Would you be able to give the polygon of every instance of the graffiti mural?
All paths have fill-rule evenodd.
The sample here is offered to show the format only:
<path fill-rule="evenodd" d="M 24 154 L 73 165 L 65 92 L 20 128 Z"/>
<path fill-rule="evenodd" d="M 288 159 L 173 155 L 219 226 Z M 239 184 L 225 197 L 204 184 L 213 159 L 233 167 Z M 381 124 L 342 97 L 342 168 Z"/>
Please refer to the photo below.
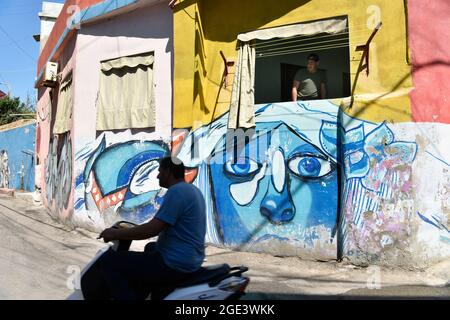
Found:
<path fill-rule="evenodd" d="M 353 118 L 339 111 L 339 107 L 328 101 L 299 102 L 259 105 L 255 114 L 256 127 L 245 131 L 227 130 L 228 114 L 193 130 L 181 129 L 174 131 L 171 152 L 168 143 L 145 134 L 118 133 L 106 132 L 76 153 L 75 210 L 79 217 L 89 218 L 96 227 L 103 228 L 118 220 L 127 220 L 142 224 L 152 218 L 164 199 L 164 189 L 160 188 L 156 178 L 158 171 L 158 159 L 171 153 L 181 159 L 188 169 L 185 179 L 200 188 L 207 202 L 207 243 L 246 250 L 319 259 L 337 259 L 339 250 L 345 256 L 373 261 L 384 254 L 397 255 L 408 251 L 416 228 L 414 217 L 438 227 L 446 242 L 448 230 L 443 220 L 436 216 L 425 218 L 425 214 L 417 215 L 414 202 L 413 171 L 419 148 L 418 143 L 396 137 L 399 131 L 385 123 L 374 123 Z"/>
<path fill-rule="evenodd" d="M 36 126 L 34 120 L 23 124 L 19 122 L 11 124 L 11 129 L 0 130 L 0 188 L 5 188 L 28 191 L 34 191 L 35 180 L 34 171 L 34 156 L 36 132 Z"/>
<path fill-rule="evenodd" d="M 209 201 L 208 218 L 208 238 L 212 243 L 236 247 L 262 248 L 265 252 L 277 252 L 281 247 L 284 253 L 306 256 L 308 252 L 317 257 L 335 258 L 337 253 L 338 207 L 339 185 L 343 187 L 343 213 L 345 223 L 341 226 L 346 250 L 350 252 L 354 248 L 374 252 L 390 246 L 408 233 L 407 223 L 409 212 L 399 211 L 394 214 L 386 213 L 385 208 L 396 192 L 402 192 L 405 199 L 410 199 L 411 178 L 411 166 L 417 151 L 417 144 L 410 142 L 396 141 L 393 133 L 386 124 L 377 124 L 352 118 L 342 113 L 338 121 L 339 107 L 327 101 L 316 101 L 305 103 L 289 103 L 271 104 L 260 107 L 255 114 L 256 128 L 242 134 L 227 132 L 227 114 L 210 124 L 199 128 L 189 133 L 178 155 L 187 165 L 199 169 L 195 183 L 202 190 Z M 338 183 L 338 168 L 342 168 L 344 182 Z"/>
<path fill-rule="evenodd" d="M 178 155 L 188 167 L 196 167 L 199 171 L 194 182 L 204 193 L 208 203 L 208 240 L 212 243 L 234 247 L 238 246 L 252 249 L 279 253 L 281 246 L 284 253 L 305 256 L 312 253 L 317 257 L 336 258 L 336 239 L 338 208 L 337 147 L 322 146 L 320 142 L 322 121 L 337 124 L 337 108 L 328 108 L 328 112 L 309 109 L 306 105 L 293 103 L 263 105 L 256 113 L 256 129 L 243 132 L 227 131 L 227 113 L 210 125 L 204 126 L 190 133 L 184 142 Z"/>
<path fill-rule="evenodd" d="M 362 124 L 350 130 L 339 129 L 342 142 L 343 171 L 345 178 L 342 212 L 346 226 L 343 231 L 343 244 L 348 255 L 362 255 L 371 259 L 378 259 L 381 253 L 389 251 L 399 252 L 408 248 L 410 242 L 411 226 L 413 207 L 412 180 L 412 165 L 417 153 L 417 146 L 415 142 L 396 141 L 393 132 L 383 123 L 369 129 Z"/>
<path fill-rule="evenodd" d="M 84 168 L 77 174 L 76 181 L 77 197 L 75 205 L 76 210 L 86 210 L 91 215 L 99 214 L 106 225 L 118 220 L 126 220 L 141 223 L 150 219 L 158 209 L 163 199 L 163 193 L 156 178 L 159 166 L 158 159 L 168 154 L 168 148 L 166 144 L 160 141 L 133 140 L 117 142 L 111 142 L 104 133 L 95 142 L 76 153 L 77 166 Z"/>
<path fill-rule="evenodd" d="M 436 232 L 439 234 L 439 240 L 447 244 L 450 244 L 450 230 L 446 225 L 447 221 L 443 221 L 442 217 L 436 214 L 430 214 L 432 215 L 425 214 L 421 214 L 420 212 L 416 212 L 422 221 L 434 227 Z"/>
<path fill-rule="evenodd" d="M 8 154 L 6 150 L 0 150 L 0 188 L 9 188 L 10 171 L 8 161 Z"/>
<path fill-rule="evenodd" d="M 54 136 L 51 140 L 49 146 L 49 152 L 45 164 L 45 177 L 46 189 L 45 194 L 47 202 L 50 206 L 55 205 L 58 212 L 64 209 L 68 209 L 70 196 L 72 189 L 72 144 L 70 135 L 67 133 L 60 138 L 58 136 Z M 61 146 L 58 146 L 58 142 L 61 142 Z"/>

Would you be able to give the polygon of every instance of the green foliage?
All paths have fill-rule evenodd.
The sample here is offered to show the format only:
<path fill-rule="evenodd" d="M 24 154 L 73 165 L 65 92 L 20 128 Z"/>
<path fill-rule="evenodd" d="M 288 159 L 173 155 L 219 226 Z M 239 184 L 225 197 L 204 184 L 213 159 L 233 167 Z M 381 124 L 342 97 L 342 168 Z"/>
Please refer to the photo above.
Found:
<path fill-rule="evenodd" d="M 32 119 L 34 115 L 32 115 L 35 111 L 32 105 L 27 100 L 27 103 L 20 102 L 19 97 L 11 98 L 7 96 L 0 99 L 0 125 L 6 124 L 22 119 Z"/>

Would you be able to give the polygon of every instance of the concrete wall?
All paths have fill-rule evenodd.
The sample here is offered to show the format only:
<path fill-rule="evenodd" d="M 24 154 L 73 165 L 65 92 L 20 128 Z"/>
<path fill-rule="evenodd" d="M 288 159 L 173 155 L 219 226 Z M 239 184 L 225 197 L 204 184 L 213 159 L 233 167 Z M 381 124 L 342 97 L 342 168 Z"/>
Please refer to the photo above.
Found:
<path fill-rule="evenodd" d="M 34 157 L 36 133 L 36 123 L 31 123 L 12 129 L 0 131 L 0 188 L 5 188 L 30 191 L 34 191 L 35 186 Z"/>

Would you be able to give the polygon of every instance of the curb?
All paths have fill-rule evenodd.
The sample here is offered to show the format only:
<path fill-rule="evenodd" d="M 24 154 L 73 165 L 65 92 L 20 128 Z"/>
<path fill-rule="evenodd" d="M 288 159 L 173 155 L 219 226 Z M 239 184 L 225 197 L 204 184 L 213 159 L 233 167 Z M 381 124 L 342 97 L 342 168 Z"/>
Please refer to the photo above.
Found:
<path fill-rule="evenodd" d="M 0 188 L 0 194 L 3 194 L 13 197 L 15 196 L 15 191 L 14 189 Z"/>
<path fill-rule="evenodd" d="M 15 197 L 27 202 L 27 203 L 35 205 L 35 206 L 42 205 L 42 202 L 34 200 L 34 192 L 16 192 L 15 195 Z"/>

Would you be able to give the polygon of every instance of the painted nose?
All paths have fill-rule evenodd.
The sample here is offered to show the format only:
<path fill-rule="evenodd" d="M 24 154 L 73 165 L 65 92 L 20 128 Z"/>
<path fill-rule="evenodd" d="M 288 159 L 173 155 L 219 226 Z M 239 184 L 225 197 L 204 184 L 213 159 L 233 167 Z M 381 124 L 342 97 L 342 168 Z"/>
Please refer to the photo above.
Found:
<path fill-rule="evenodd" d="M 288 181 L 288 177 L 286 173 L 284 154 L 281 150 L 276 150 L 272 159 L 272 175 L 267 192 L 261 203 L 260 210 L 261 215 L 267 218 L 272 223 L 278 225 L 290 222 L 295 217 L 295 208 L 289 192 Z"/>

